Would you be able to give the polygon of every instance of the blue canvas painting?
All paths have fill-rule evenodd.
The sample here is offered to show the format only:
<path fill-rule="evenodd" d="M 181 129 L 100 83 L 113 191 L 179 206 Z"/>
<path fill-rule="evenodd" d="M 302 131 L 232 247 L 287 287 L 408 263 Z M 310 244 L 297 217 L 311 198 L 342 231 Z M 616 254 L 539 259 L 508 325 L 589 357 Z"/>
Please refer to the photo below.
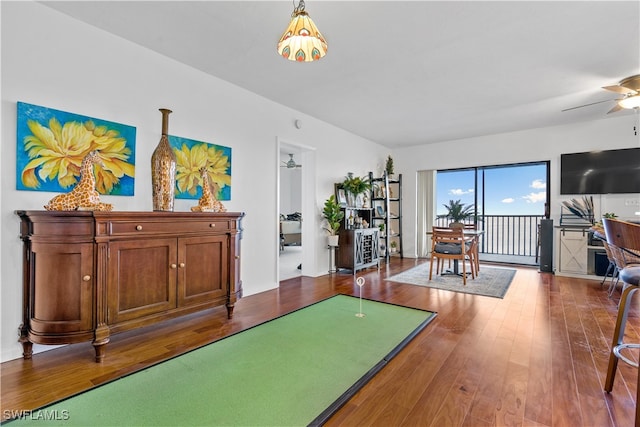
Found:
<path fill-rule="evenodd" d="M 135 149 L 136 127 L 30 104 L 17 102 L 17 149 L 16 186 L 18 190 L 60 192 L 67 193 L 79 181 L 81 160 L 91 151 L 97 150 L 104 166 L 94 165 L 97 191 L 102 194 L 130 196 L 134 195 L 135 163 Z"/>
<path fill-rule="evenodd" d="M 206 167 L 211 186 L 217 200 L 224 201 L 231 200 L 231 148 L 175 136 L 168 135 L 169 142 L 176 156 L 177 163 L 176 168 L 176 184 L 175 199 L 198 199 L 202 196 L 201 181 L 201 168 Z"/>

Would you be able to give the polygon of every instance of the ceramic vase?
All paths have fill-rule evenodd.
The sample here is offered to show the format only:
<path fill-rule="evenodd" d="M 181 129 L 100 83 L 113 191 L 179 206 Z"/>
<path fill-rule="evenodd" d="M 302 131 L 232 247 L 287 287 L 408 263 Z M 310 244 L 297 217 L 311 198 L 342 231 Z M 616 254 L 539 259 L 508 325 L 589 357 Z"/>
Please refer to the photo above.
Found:
<path fill-rule="evenodd" d="M 162 116 L 162 136 L 157 146 L 152 155 L 151 160 L 153 211 L 174 211 L 174 206 L 175 183 L 176 163 L 176 158 L 169 143 L 168 136 L 168 115 L 173 111 L 166 109 L 160 109 Z"/>

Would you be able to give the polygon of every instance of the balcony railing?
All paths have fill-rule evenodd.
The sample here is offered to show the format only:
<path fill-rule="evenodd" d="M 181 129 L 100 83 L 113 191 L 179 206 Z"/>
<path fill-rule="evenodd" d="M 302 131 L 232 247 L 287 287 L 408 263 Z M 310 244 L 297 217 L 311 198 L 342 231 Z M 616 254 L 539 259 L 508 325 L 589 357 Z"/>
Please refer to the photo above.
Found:
<path fill-rule="evenodd" d="M 480 253 L 495 255 L 524 256 L 535 256 L 538 245 L 538 228 L 543 215 L 484 215 L 478 222 L 477 228 L 485 231 L 480 239 Z M 450 220 L 443 218 L 437 218 L 435 225 L 440 226 L 448 226 Z"/>

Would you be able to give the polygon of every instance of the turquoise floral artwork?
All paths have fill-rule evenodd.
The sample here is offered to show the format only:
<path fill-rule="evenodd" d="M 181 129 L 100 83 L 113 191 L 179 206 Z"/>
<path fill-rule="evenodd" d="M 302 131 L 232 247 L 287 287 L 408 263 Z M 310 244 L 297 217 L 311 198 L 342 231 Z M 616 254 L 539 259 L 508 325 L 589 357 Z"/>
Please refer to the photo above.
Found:
<path fill-rule="evenodd" d="M 97 150 L 104 166 L 94 165 L 97 191 L 102 194 L 130 196 L 134 195 L 135 163 L 135 149 L 136 127 L 21 102 L 17 102 L 17 149 L 16 186 L 17 190 L 60 192 L 68 192 L 80 180 L 80 168 L 83 158 L 91 151 Z"/>
<path fill-rule="evenodd" d="M 231 148 L 194 140 L 169 135 L 168 139 L 176 157 L 176 186 L 175 199 L 199 199 L 202 195 L 200 169 L 206 166 L 213 193 L 217 200 L 224 201 L 231 200 Z"/>

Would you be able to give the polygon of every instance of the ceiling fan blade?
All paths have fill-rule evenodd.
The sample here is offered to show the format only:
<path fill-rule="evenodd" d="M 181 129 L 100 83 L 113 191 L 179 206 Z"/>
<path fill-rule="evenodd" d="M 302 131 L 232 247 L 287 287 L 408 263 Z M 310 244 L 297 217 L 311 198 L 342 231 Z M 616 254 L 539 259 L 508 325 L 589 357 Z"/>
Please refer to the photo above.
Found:
<path fill-rule="evenodd" d="M 604 101 L 600 101 L 582 105 L 565 109 L 561 110 L 563 112 L 572 110 L 580 108 L 598 104 L 608 102 L 615 101 L 617 100 L 602 100 Z"/>
<path fill-rule="evenodd" d="M 622 94 L 626 94 L 631 93 L 633 94 L 637 92 L 635 90 L 618 85 L 615 85 L 611 86 L 607 86 L 603 87 L 603 89 L 611 91 Z"/>
<path fill-rule="evenodd" d="M 607 112 L 607 114 L 613 113 L 625 109 L 618 104 L 616 104 L 612 109 Z"/>

